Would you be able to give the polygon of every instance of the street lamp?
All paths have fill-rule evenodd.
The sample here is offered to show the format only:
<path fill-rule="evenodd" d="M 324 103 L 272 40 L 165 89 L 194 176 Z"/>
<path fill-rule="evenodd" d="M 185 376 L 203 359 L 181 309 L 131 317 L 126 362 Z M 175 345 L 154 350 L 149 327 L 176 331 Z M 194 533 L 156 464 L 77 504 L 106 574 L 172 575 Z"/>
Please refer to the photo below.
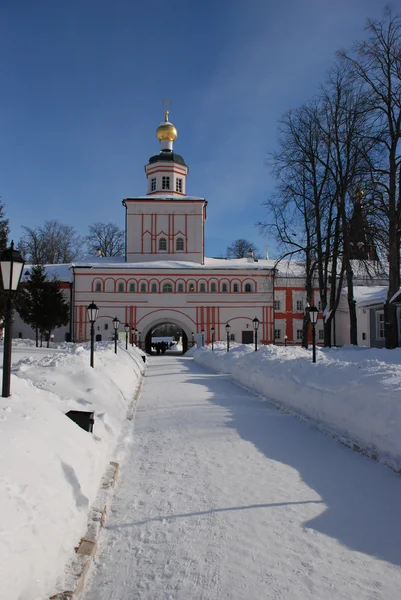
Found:
<path fill-rule="evenodd" d="M 134 329 L 133 327 L 131 330 L 131 343 L 133 347 L 134 344 L 134 338 L 136 331 L 135 327 Z"/>
<path fill-rule="evenodd" d="M 124 328 L 126 335 L 126 351 L 128 348 L 128 336 L 130 328 L 129 324 L 127 322 L 124 327 Z"/>
<path fill-rule="evenodd" d="M 3 359 L 3 374 L 2 397 L 10 397 L 10 391 L 11 364 L 12 344 L 12 332 L 13 314 L 12 299 L 19 285 L 24 265 L 24 261 L 19 251 L 14 249 L 14 243 L 12 240 L 11 247 L 5 250 L 0 256 L 0 265 L 3 284 L 3 288 L 6 293 L 6 303 L 4 321 L 4 336 Z"/>
<path fill-rule="evenodd" d="M 137 331 L 138 339 L 138 346 L 141 350 L 141 332 L 139 331 Z"/>
<path fill-rule="evenodd" d="M 98 315 L 99 310 L 96 304 L 92 300 L 92 303 L 87 307 L 87 311 L 88 319 L 91 325 L 90 330 L 90 340 L 91 344 L 90 357 L 90 365 L 93 369 L 94 365 L 94 344 L 95 330 L 94 325 Z"/>
<path fill-rule="evenodd" d="M 227 336 L 227 352 L 229 352 L 230 348 L 230 331 L 231 327 L 229 323 L 227 323 L 225 327 Z"/>
<path fill-rule="evenodd" d="M 288 337 L 286 334 L 284 337 L 284 342 L 285 348 L 287 345 L 287 341 Z"/>
<path fill-rule="evenodd" d="M 214 351 L 214 339 L 215 329 L 213 326 L 211 329 L 211 333 L 212 347 L 212 351 Z"/>
<path fill-rule="evenodd" d="M 202 347 L 204 346 L 205 342 L 205 333 L 204 329 L 201 330 L 202 340 Z"/>
<path fill-rule="evenodd" d="M 117 346 L 118 334 L 118 330 L 120 323 L 119 319 L 116 316 L 113 320 L 113 324 L 115 335 L 114 333 L 115 350 L 115 354 L 117 354 Z"/>
<path fill-rule="evenodd" d="M 195 342 L 195 336 L 194 332 L 191 332 L 192 340 L 192 346 L 194 346 Z"/>
<path fill-rule="evenodd" d="M 255 346 L 255 351 L 257 351 L 257 334 L 259 326 L 259 319 L 256 317 L 252 320 L 254 332 Z"/>
<path fill-rule="evenodd" d="M 314 306 L 310 306 L 308 311 L 310 320 L 313 328 L 312 331 L 313 354 L 313 363 L 316 363 L 316 325 L 318 318 L 318 309 Z"/>

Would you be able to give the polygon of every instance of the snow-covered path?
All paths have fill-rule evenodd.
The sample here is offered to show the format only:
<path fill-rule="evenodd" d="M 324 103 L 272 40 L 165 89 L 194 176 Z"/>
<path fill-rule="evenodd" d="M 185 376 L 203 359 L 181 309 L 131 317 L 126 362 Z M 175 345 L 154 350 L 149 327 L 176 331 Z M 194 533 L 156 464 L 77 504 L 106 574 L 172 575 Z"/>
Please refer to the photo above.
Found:
<path fill-rule="evenodd" d="M 185 357 L 159 356 L 151 359 L 134 423 L 134 442 L 124 464 L 85 600 L 308 600 L 395 600 L 401 596 L 401 477 L 388 469 L 357 454 L 295 418 L 275 409 L 265 402 L 231 383 L 226 376 L 209 372 Z"/>

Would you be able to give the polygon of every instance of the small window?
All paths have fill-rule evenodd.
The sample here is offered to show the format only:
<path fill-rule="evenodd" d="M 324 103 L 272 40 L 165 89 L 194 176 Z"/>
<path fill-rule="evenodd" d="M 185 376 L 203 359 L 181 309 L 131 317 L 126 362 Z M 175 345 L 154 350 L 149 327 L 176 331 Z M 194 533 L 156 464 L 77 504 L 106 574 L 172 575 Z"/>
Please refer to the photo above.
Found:
<path fill-rule="evenodd" d="M 105 323 L 104 328 L 104 330 L 108 330 L 109 326 L 108 323 Z"/>
<path fill-rule="evenodd" d="M 384 318 L 384 313 L 385 312 L 381 311 L 376 313 L 376 335 L 377 339 L 384 339 L 385 335 L 384 326 L 385 325 Z"/>
<path fill-rule="evenodd" d="M 176 241 L 176 251 L 184 251 L 184 242 L 183 238 L 179 237 Z"/>
<path fill-rule="evenodd" d="M 318 332 L 318 339 L 319 341 L 323 341 L 324 339 L 324 331 L 323 329 L 319 329 Z"/>
<path fill-rule="evenodd" d="M 177 178 L 176 181 L 176 191 L 182 193 L 182 178 Z"/>
<path fill-rule="evenodd" d="M 193 283 L 190 283 L 189 286 L 189 292 L 193 292 L 195 291 L 195 287 Z"/>
<path fill-rule="evenodd" d="M 365 341 L 366 341 L 366 334 L 364 331 L 362 334 L 362 340 Z"/>
<path fill-rule="evenodd" d="M 95 287 L 95 291 L 97 292 L 101 292 L 102 289 L 101 282 L 96 282 Z"/>
<path fill-rule="evenodd" d="M 304 303 L 302 299 L 300 300 L 296 300 L 296 311 L 299 312 L 303 312 L 304 310 Z"/>
<path fill-rule="evenodd" d="M 281 330 L 279 329 L 275 329 L 274 332 L 274 339 L 276 340 L 280 340 L 281 338 Z"/>
<path fill-rule="evenodd" d="M 141 293 L 146 293 L 147 291 L 147 287 L 146 283 L 141 283 Z"/>
<path fill-rule="evenodd" d="M 173 291 L 173 287 L 171 283 L 167 283 L 163 285 L 163 293 L 172 293 Z"/>
<path fill-rule="evenodd" d="M 183 283 L 179 283 L 178 286 L 178 291 L 179 293 L 183 293 L 184 292 L 184 288 Z"/>
<path fill-rule="evenodd" d="M 200 287 L 199 290 L 201 293 L 205 293 L 206 291 L 205 283 L 200 283 Z"/>
<path fill-rule="evenodd" d="M 119 293 L 124 292 L 124 285 L 121 281 L 119 284 L 118 282 L 118 291 Z"/>
<path fill-rule="evenodd" d="M 247 283 L 246 285 L 245 283 L 245 292 L 248 293 L 252 292 L 252 288 L 251 284 Z"/>
<path fill-rule="evenodd" d="M 239 289 L 238 285 L 239 284 L 235 283 L 233 285 L 233 291 L 234 293 L 238 293 Z"/>
<path fill-rule="evenodd" d="M 151 190 L 152 192 L 156 190 L 156 178 L 152 178 L 151 181 Z"/>
<path fill-rule="evenodd" d="M 230 341 L 235 341 L 235 335 L 236 334 L 232 333 L 230 335 Z"/>
<path fill-rule="evenodd" d="M 280 300 L 274 300 L 274 310 L 276 311 L 280 311 Z"/>
<path fill-rule="evenodd" d="M 168 176 L 163 176 L 162 179 L 162 189 L 165 190 L 169 190 L 170 188 L 170 177 Z"/>
<path fill-rule="evenodd" d="M 156 283 L 152 283 L 151 288 L 151 293 L 157 293 L 157 285 Z"/>
<path fill-rule="evenodd" d="M 214 293 L 216 292 L 216 284 L 217 283 L 213 282 L 211 284 L 211 292 Z"/>
<path fill-rule="evenodd" d="M 133 293 L 134 291 L 135 293 L 135 283 L 130 283 L 129 290 L 129 291 Z"/>
<path fill-rule="evenodd" d="M 228 289 L 227 285 L 228 284 L 224 283 L 222 285 L 222 291 L 223 293 L 227 293 Z"/>
<path fill-rule="evenodd" d="M 167 240 L 164 238 L 160 238 L 159 241 L 159 251 L 167 251 Z"/>
<path fill-rule="evenodd" d="M 301 329 L 297 329 L 296 332 L 296 339 L 298 340 L 302 340 L 302 338 L 303 330 Z"/>

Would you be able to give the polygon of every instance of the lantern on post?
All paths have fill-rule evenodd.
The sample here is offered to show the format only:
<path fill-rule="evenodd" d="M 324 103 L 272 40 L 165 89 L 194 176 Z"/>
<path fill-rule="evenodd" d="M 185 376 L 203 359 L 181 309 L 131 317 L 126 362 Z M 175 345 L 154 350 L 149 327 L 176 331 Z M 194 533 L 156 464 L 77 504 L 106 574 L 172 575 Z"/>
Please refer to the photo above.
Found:
<path fill-rule="evenodd" d="M 91 346 L 90 353 L 90 365 L 93 369 L 94 365 L 94 344 L 95 330 L 94 326 L 98 315 L 99 310 L 96 304 L 92 300 L 92 303 L 88 305 L 87 310 L 88 319 L 90 323 L 90 342 Z"/>
<path fill-rule="evenodd" d="M 4 291 L 6 296 L 6 301 L 4 321 L 4 337 L 3 360 L 3 370 L 2 397 L 10 397 L 11 360 L 12 350 L 12 334 L 13 312 L 13 299 L 19 285 L 24 265 L 24 261 L 19 251 L 14 248 L 14 243 L 12 240 L 10 248 L 6 249 L 0 256 L 0 265 Z"/>
<path fill-rule="evenodd" d="M 118 334 L 118 330 L 120 323 L 119 319 L 116 316 L 113 320 L 114 334 L 114 346 L 115 354 L 117 354 L 117 348 Z"/>

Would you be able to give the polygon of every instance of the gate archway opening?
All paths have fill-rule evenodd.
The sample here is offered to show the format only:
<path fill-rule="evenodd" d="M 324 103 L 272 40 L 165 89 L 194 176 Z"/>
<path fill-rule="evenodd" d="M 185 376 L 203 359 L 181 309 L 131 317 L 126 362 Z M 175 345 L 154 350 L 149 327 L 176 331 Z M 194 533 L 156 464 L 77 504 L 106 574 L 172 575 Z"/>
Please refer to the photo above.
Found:
<path fill-rule="evenodd" d="M 152 326 L 148 331 L 145 338 L 145 353 L 152 355 L 170 355 L 185 354 L 188 349 L 188 337 L 186 332 L 181 326 L 176 323 L 166 321 Z"/>

